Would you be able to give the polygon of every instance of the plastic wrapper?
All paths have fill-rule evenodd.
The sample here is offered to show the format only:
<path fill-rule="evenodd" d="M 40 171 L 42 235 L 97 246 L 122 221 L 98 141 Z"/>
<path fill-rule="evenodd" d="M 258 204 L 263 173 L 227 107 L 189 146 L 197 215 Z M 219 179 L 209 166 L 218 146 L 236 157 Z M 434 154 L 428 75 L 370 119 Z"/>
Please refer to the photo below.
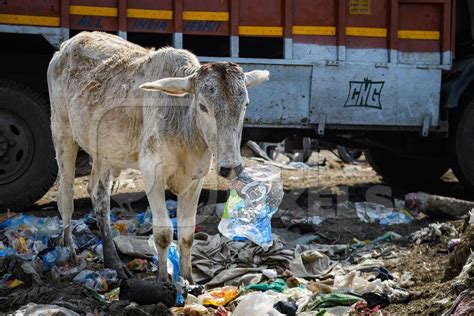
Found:
<path fill-rule="evenodd" d="M 244 169 L 240 176 L 230 182 L 230 195 L 225 206 L 222 218 L 218 227 L 220 232 L 225 236 L 234 240 L 244 240 L 248 239 L 266 249 L 273 244 L 271 225 L 271 217 L 278 209 L 284 195 L 281 179 L 281 173 L 279 169 L 273 166 L 267 165 L 258 165 Z"/>
<path fill-rule="evenodd" d="M 214 289 L 199 296 L 202 301 L 204 306 L 223 306 L 238 296 L 238 288 L 234 286 L 224 286 L 226 287 L 218 288 Z"/>
<path fill-rule="evenodd" d="M 378 222 L 382 225 L 405 224 L 411 223 L 413 220 L 413 216 L 406 211 L 402 209 L 398 210 L 389 208 L 379 204 L 367 202 L 356 202 L 355 206 L 357 214 L 360 220 L 367 223 Z"/>
<path fill-rule="evenodd" d="M 43 264 L 43 271 L 50 271 L 54 266 L 58 266 L 62 265 L 67 262 L 70 257 L 71 253 L 70 248 L 66 247 L 56 247 L 50 251 L 45 253 L 41 255 L 41 259 Z"/>
<path fill-rule="evenodd" d="M 89 248 L 95 245 L 99 242 L 99 240 L 96 236 L 82 220 L 76 223 L 73 226 L 72 234 L 73 234 L 78 250 L 81 251 Z"/>
<path fill-rule="evenodd" d="M 29 252 L 29 247 L 32 243 L 32 242 L 24 237 L 19 233 L 12 230 L 7 230 L 4 235 L 8 238 L 10 246 L 19 254 L 24 254 Z"/>
<path fill-rule="evenodd" d="M 111 285 L 117 282 L 117 271 L 110 269 L 104 269 L 103 271 L 97 272 L 89 270 L 84 270 L 74 277 L 73 282 L 80 284 L 88 288 L 98 292 L 104 292 L 108 290 Z"/>

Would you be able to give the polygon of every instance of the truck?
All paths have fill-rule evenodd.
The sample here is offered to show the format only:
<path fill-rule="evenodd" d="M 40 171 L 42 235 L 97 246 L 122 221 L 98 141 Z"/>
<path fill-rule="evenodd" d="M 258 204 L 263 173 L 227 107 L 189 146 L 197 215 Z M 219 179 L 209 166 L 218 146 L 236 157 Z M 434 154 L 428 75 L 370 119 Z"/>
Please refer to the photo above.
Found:
<path fill-rule="evenodd" d="M 297 148 L 303 139 L 309 138 L 365 150 L 367 159 L 374 169 L 388 181 L 404 183 L 435 181 L 450 168 L 467 190 L 474 191 L 474 0 L 147 0 L 4 0 L 0 5 L 0 208 L 21 209 L 33 204 L 52 186 L 58 173 L 51 138 L 46 73 L 49 61 L 62 42 L 84 30 L 109 32 L 146 47 L 172 46 L 191 50 L 202 62 L 233 61 L 242 66 L 244 70 L 269 69 L 272 79 L 260 88 L 250 92 L 251 103 L 246 114 L 242 139 L 275 142 L 287 139 L 287 145 Z"/>

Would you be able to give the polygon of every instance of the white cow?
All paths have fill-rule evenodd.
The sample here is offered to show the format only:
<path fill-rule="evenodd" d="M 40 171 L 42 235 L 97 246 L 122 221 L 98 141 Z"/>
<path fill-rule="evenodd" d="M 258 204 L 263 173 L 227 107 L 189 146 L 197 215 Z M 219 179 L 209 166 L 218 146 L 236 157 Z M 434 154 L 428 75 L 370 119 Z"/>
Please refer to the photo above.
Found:
<path fill-rule="evenodd" d="M 80 146 L 94 159 L 88 188 L 102 237 L 105 265 L 116 270 L 121 278 L 130 277 L 129 272 L 121 264 L 111 236 L 110 219 L 110 202 L 111 180 L 125 168 L 141 169 L 153 217 L 153 234 L 159 257 L 159 280 L 167 280 L 167 250 L 173 238 L 173 231 L 165 203 L 165 189 L 169 189 L 178 196 L 178 219 L 181 275 L 192 283 L 191 253 L 197 205 L 204 177 L 209 171 L 213 157 L 220 175 L 228 178 L 235 177 L 243 168 L 239 149 L 245 111 L 249 102 L 247 88 L 269 79 L 268 71 L 253 71 L 245 74 L 235 63 L 209 63 L 201 66 L 196 56 L 188 51 L 172 48 L 146 49 L 113 35 L 97 32 L 83 32 L 63 43 L 51 61 L 48 70 L 48 81 L 51 104 L 51 125 L 59 170 L 58 206 L 64 222 L 64 244 L 72 248 L 71 219 L 73 208 L 73 186 L 76 156 Z"/>

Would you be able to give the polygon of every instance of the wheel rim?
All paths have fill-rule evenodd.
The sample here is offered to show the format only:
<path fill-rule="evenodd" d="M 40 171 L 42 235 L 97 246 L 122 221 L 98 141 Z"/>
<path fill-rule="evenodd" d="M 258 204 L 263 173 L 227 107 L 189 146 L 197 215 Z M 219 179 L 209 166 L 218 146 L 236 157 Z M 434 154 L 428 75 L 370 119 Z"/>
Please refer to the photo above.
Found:
<path fill-rule="evenodd" d="M 34 138 L 31 130 L 26 122 L 19 116 L 11 112 L 0 109 L 0 185 L 8 183 L 13 181 L 20 177 L 28 168 L 31 162 L 34 150 Z"/>

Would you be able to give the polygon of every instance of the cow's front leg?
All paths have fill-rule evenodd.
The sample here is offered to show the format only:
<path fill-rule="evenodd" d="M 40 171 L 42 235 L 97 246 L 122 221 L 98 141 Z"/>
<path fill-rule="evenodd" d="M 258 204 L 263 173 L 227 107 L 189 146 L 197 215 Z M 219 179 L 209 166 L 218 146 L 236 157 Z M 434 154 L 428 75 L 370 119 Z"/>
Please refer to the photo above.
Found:
<path fill-rule="evenodd" d="M 196 222 L 196 215 L 198 200 L 202 189 L 203 179 L 194 180 L 189 189 L 183 194 L 178 196 L 178 208 L 177 212 L 178 226 L 178 234 L 180 257 L 180 274 L 192 284 L 194 283 L 193 280 L 191 260 L 191 250 L 194 238 L 194 233 Z"/>
<path fill-rule="evenodd" d="M 141 167 L 147 196 L 152 213 L 153 231 L 153 235 L 158 255 L 158 280 L 164 282 L 168 281 L 167 264 L 167 260 L 168 248 L 173 239 L 173 229 L 166 206 L 165 195 L 165 185 L 164 180 L 158 166 L 156 168 L 150 167 L 149 169 L 146 165 Z"/>
<path fill-rule="evenodd" d="M 119 278 L 123 279 L 127 279 L 131 277 L 131 273 L 123 265 L 119 257 L 112 238 L 112 235 L 110 219 L 110 204 L 111 182 L 111 173 L 109 168 L 104 168 L 98 163 L 94 161 L 88 188 L 97 220 L 103 244 L 104 266 L 113 269 L 117 272 Z"/>

